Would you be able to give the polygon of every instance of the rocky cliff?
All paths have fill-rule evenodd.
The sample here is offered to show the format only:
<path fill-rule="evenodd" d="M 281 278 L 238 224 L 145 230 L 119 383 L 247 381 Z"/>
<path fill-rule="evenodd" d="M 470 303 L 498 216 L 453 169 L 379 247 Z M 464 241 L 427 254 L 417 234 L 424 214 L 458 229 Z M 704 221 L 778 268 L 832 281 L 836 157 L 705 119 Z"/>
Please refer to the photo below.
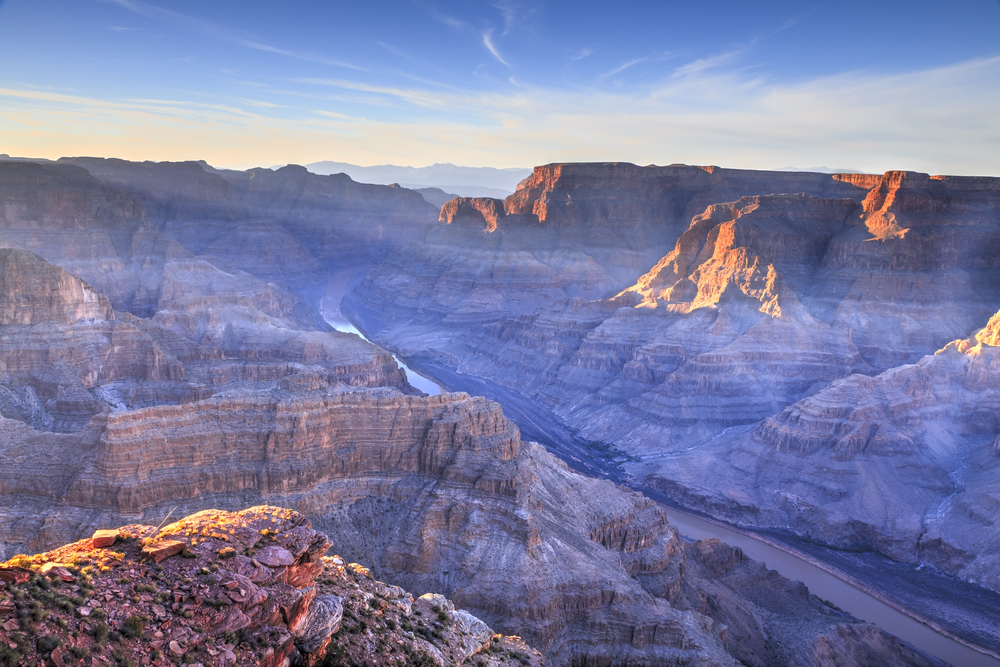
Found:
<path fill-rule="evenodd" d="M 298 285 L 321 279 L 341 266 L 381 260 L 394 246 L 419 238 L 425 228 L 434 221 L 435 208 L 414 191 L 396 187 L 356 183 L 344 174 L 317 176 L 298 166 L 244 171 L 216 170 L 201 163 L 142 163 L 96 158 L 75 158 L 59 161 L 86 168 L 90 174 L 142 201 L 149 216 L 163 233 L 196 255 L 225 269 L 237 269 L 266 280 Z"/>
<path fill-rule="evenodd" d="M 418 363 L 422 358 L 473 376 L 483 376 L 545 404 L 586 439 L 609 443 L 644 460 L 625 468 L 685 502 L 732 521 L 791 530 L 839 547 L 874 549 L 905 562 L 927 561 L 995 589 L 988 522 L 992 486 L 988 481 L 990 446 L 997 438 L 990 362 L 1000 298 L 1000 179 L 938 176 L 898 171 L 879 176 L 774 174 L 688 167 L 642 168 L 629 165 L 557 165 L 540 168 L 504 203 L 458 200 L 442 208 L 442 224 L 422 244 L 388 258 L 344 304 L 374 339 Z M 672 247 L 615 293 L 597 300 L 585 292 L 591 284 L 615 285 L 607 252 L 626 231 L 652 246 L 656 230 Z M 505 249 L 547 233 L 551 248 L 580 243 L 566 279 L 515 279 L 501 272 L 554 263 L 555 253 L 519 260 Z M 597 283 L 570 276 L 594 262 Z M 688 222 L 668 232 L 670 215 Z"/>
<path fill-rule="evenodd" d="M 164 263 L 159 268 L 154 317 L 147 319 L 114 312 L 107 297 L 82 280 L 27 251 L 0 249 L 0 375 L 0 415 L 42 431 L 79 432 L 107 409 L 185 403 L 239 387 L 262 390 L 281 383 L 309 387 L 345 385 L 360 386 L 393 386 L 413 392 L 391 355 L 345 333 L 304 330 L 293 321 L 297 300 L 275 287 L 244 296 L 241 290 L 252 277 L 228 274 L 206 263 L 194 260 L 170 241 L 164 244 Z"/>
<path fill-rule="evenodd" d="M 731 401 L 699 422 L 695 404 L 672 425 L 679 438 L 709 437 L 725 425 L 757 422 L 850 372 L 876 373 L 883 348 L 891 362 L 914 354 L 895 339 L 871 352 L 813 292 L 826 275 L 829 248 L 876 241 L 887 245 L 919 238 L 920 193 L 868 197 L 879 178 L 752 174 L 710 168 L 571 165 L 542 168 L 502 205 L 467 201 L 469 215 L 427 227 L 414 193 L 285 170 L 220 173 L 199 164 L 140 164 L 82 159 L 73 164 L 0 167 L 0 180 L 35 179 L 22 193 L 10 185 L 0 241 L 19 248 L 31 247 L 82 281 L 26 254 L 12 254 L 23 268 L 9 272 L 15 309 L 49 319 L 0 325 L 1 381 L 0 543 L 5 553 L 46 550 L 108 526 L 219 507 L 233 511 L 263 501 L 294 507 L 337 542 L 339 549 L 416 592 L 442 592 L 504 632 L 523 635 L 555 664 L 811 664 L 839 652 L 848 664 L 929 664 L 925 658 L 889 636 L 826 605 L 720 543 L 685 544 L 661 508 L 639 494 L 571 472 L 537 444 L 524 442 L 496 404 L 464 395 L 416 396 L 390 354 L 353 336 L 328 331 L 295 292 L 362 244 L 376 244 L 362 261 L 377 260 L 403 239 L 421 239 L 376 268 L 356 304 L 379 308 L 410 348 L 514 384 L 568 416 L 588 413 L 584 427 L 649 447 L 657 419 L 675 419 L 671 395 L 651 396 L 668 379 L 696 398 L 704 386 Z M 668 262 L 695 287 L 694 298 L 664 302 L 660 282 L 626 290 L 673 247 L 691 215 L 707 211 L 687 242 L 702 248 Z M 991 276 L 988 226 L 969 224 L 982 256 L 950 257 L 950 271 L 975 258 L 978 280 Z M 970 219 L 991 202 L 972 187 L 948 204 Z M 963 325 L 949 320 L 900 333 L 917 344 Z M 19 310 L 20 284 L 50 296 Z M 93 293 L 99 295 L 97 316 L 77 318 Z M 808 194 L 763 196 L 756 188 L 780 188 Z M 20 203 L 33 189 L 45 193 L 39 206 Z M 812 253 L 803 268 L 791 261 L 797 251 Z M 858 281 L 876 274 L 870 263 L 857 269 Z M 893 228 L 882 220 L 900 206 Z M 762 340 L 783 346 L 761 352 Z M 601 405 L 590 415 L 583 398 Z M 781 371 L 763 379 L 759 368 Z"/>
<path fill-rule="evenodd" d="M 543 665 L 540 654 L 513 637 L 498 636 L 487 625 L 438 594 L 415 598 L 399 587 L 375 581 L 364 566 L 325 555 L 332 544 L 299 514 L 276 507 L 260 506 L 234 513 L 206 510 L 162 528 L 140 525 L 97 531 L 93 537 L 32 557 L 19 556 L 0 567 L 0 641 L 4 663 L 67 665 L 101 663 L 161 665 L 194 664 L 259 666 L 361 664 L 413 664 L 460 665 L 474 657 L 479 665 Z"/>
<path fill-rule="evenodd" d="M 874 376 L 854 375 L 836 382 L 737 435 L 724 436 L 699 451 L 698 457 L 682 454 L 654 474 L 674 479 L 685 487 L 689 502 L 711 504 L 717 512 L 764 525 L 786 524 L 798 532 L 845 548 L 878 550 L 900 561 L 928 563 L 994 590 L 1000 590 L 997 572 L 1000 543 L 993 531 L 992 509 L 996 496 L 997 441 L 1000 380 L 994 318 L 975 337 L 951 343 L 936 354 Z M 727 492 L 717 490 L 724 478 Z"/>
<path fill-rule="evenodd" d="M 386 323 L 403 322 L 462 326 L 530 313 L 562 297 L 593 299 L 612 295 L 631 284 L 670 249 L 695 215 L 710 205 L 759 194 L 804 192 L 816 196 L 864 199 L 872 177 L 834 177 L 818 174 L 756 172 L 692 166 L 646 167 L 618 164 L 557 164 L 540 167 L 505 201 L 485 198 L 460 198 L 442 206 L 439 225 L 428 230 L 421 243 L 398 250 L 377 268 L 354 295 L 361 305 L 370 304 Z"/>
<path fill-rule="evenodd" d="M 176 507 L 184 513 L 207 505 L 233 509 L 260 500 L 295 507 L 330 535 L 347 558 L 363 553 L 376 572 L 418 593 L 440 591 L 487 622 L 540 648 L 553 664 L 609 664 L 625 659 L 631 664 L 735 664 L 798 664 L 793 654 L 816 651 L 823 638 L 849 633 L 876 634 L 875 651 L 894 664 L 928 664 L 925 659 L 891 638 L 823 604 L 786 582 L 770 593 L 774 603 L 746 599 L 745 586 L 772 587 L 773 576 L 722 544 L 700 545 L 695 553 L 676 535 L 662 509 L 640 495 L 571 472 L 538 445 L 524 443 L 496 404 L 459 393 L 417 398 L 386 389 L 220 396 L 182 406 L 112 412 L 102 430 L 43 440 L 33 433 L 3 455 L 19 464 L 3 473 L 7 548 L 35 550 L 128 518 L 151 522 Z M 704 581 L 688 572 L 720 558 L 732 579 L 714 594 L 734 601 L 720 608 L 703 596 Z M 777 633 L 786 638 L 780 650 L 770 646 L 764 637 Z"/>

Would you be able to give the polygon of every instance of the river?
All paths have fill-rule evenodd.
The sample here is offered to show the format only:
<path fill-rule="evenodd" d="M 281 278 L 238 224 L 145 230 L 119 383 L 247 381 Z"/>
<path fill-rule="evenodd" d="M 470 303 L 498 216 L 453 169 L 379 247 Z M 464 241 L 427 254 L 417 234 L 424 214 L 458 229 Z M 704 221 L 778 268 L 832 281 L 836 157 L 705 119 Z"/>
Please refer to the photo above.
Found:
<path fill-rule="evenodd" d="M 412 385 L 430 394 L 448 390 L 484 396 L 501 404 L 507 417 L 518 425 L 525 439 L 537 441 L 576 470 L 592 476 L 610 479 L 620 484 L 625 484 L 666 505 L 670 521 L 684 537 L 695 540 L 713 537 L 740 548 L 750 557 L 767 565 L 789 579 L 804 582 L 812 593 L 908 642 L 927 653 L 958 667 L 1000 667 L 1000 659 L 970 647 L 917 619 L 890 598 L 855 581 L 843 571 L 846 567 L 839 562 L 837 568 L 827 566 L 822 559 L 796 550 L 766 536 L 728 526 L 678 509 L 662 494 L 624 475 L 616 464 L 598 457 L 581 443 L 559 418 L 543 406 L 515 391 L 483 378 L 465 375 L 429 360 L 416 359 L 408 361 L 424 370 L 426 375 L 419 374 L 397 359 Z M 355 271 L 336 274 L 328 286 L 321 308 L 325 319 L 338 330 L 354 333 L 368 340 L 355 323 L 370 331 L 380 329 L 373 314 L 356 307 L 351 309 L 351 321 L 344 315 L 341 305 L 344 298 L 361 279 L 366 271 Z"/>
<path fill-rule="evenodd" d="M 328 283 L 320 304 L 320 312 L 325 321 L 338 331 L 355 334 L 367 341 L 367 337 L 359 330 L 343 315 L 340 305 L 343 298 L 363 277 L 371 266 L 342 271 L 335 275 Z M 429 395 L 439 395 L 442 391 L 442 387 L 436 382 L 414 371 L 395 354 L 393 354 L 395 361 L 404 372 L 410 385 Z"/>

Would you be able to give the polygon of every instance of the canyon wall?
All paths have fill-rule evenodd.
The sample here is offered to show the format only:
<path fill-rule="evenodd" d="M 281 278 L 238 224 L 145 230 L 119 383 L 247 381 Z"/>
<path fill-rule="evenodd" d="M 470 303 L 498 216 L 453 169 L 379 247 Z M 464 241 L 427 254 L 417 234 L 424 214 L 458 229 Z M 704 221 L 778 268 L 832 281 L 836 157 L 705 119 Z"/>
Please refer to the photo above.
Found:
<path fill-rule="evenodd" d="M 516 634 L 542 650 L 552 664 L 736 664 L 806 664 L 831 640 L 845 651 L 889 664 L 923 665 L 932 663 L 893 638 L 830 607 L 719 542 L 685 544 L 670 525 L 665 510 L 640 495 L 572 472 L 537 444 L 525 443 L 495 403 L 461 394 L 426 397 L 405 396 L 392 388 L 222 395 L 184 406 L 161 406 L 107 414 L 103 428 L 41 441 L 38 433 L 24 434 L 20 446 L 5 446 L 4 459 L 19 462 L 0 473 L 7 548 L 37 550 L 127 519 L 151 523 L 172 509 L 183 514 L 201 507 L 238 508 L 253 502 L 281 503 L 311 517 L 349 559 L 363 553 L 376 573 L 419 593 L 438 591 L 505 633 Z M 39 466 L 43 450 L 51 465 Z"/>
<path fill-rule="evenodd" d="M 772 174 L 684 166 L 554 165 L 538 169 L 507 202 L 458 202 L 440 223 L 412 191 L 311 175 L 297 168 L 226 173 L 198 163 L 139 163 L 81 158 L 52 164 L 0 163 L 0 244 L 7 246 L 0 273 L 0 422 L 0 549 L 39 551 L 83 537 L 93 529 L 213 508 L 233 510 L 266 501 L 296 508 L 360 560 L 416 592 L 443 592 L 500 630 L 524 636 L 557 664 L 811 664 L 839 652 L 848 664 L 934 664 L 886 634 L 835 609 L 723 544 L 680 540 L 663 508 L 636 493 L 574 473 L 535 443 L 526 443 L 494 403 L 460 393 L 418 397 L 389 353 L 350 334 L 331 332 L 303 297 L 306 285 L 336 270 L 382 260 L 349 304 L 385 321 L 382 339 L 396 347 L 496 379 L 544 402 L 585 432 L 639 452 L 655 450 L 667 430 L 679 448 L 736 424 L 747 428 L 851 373 L 871 375 L 924 352 L 925 342 L 964 337 L 976 313 L 909 325 L 880 347 L 871 326 L 894 322 L 872 283 L 851 298 L 866 305 L 839 311 L 845 280 L 829 250 L 836 247 L 860 280 L 893 280 L 909 249 L 888 259 L 871 249 L 919 241 L 927 257 L 912 267 L 935 300 L 947 290 L 985 318 L 994 312 L 962 290 L 987 283 L 994 271 L 990 226 L 973 222 L 993 200 L 971 185 L 946 183 L 950 215 L 963 220 L 979 251 L 944 251 L 921 235 L 921 219 L 940 199 L 934 179 Z M 671 386 L 706 404 L 677 412 Z M 911 298 L 930 315 L 945 307 Z M 700 396 L 726 397 L 722 407 Z M 857 321 L 870 329 L 843 331 Z M 926 234 L 944 234 L 928 221 Z"/>
<path fill-rule="evenodd" d="M 441 223 L 420 245 L 399 251 L 381 264 L 343 305 L 373 338 L 419 364 L 422 359 L 474 376 L 483 376 L 544 404 L 587 440 L 604 442 L 644 461 L 625 464 L 626 470 L 686 503 L 732 521 L 799 532 L 811 539 L 839 547 L 873 549 L 905 562 L 929 562 L 997 590 L 998 583 L 985 573 L 997 546 L 970 523 L 941 521 L 937 514 L 963 498 L 980 507 L 993 492 L 987 477 L 965 472 L 965 465 L 986 455 L 1000 428 L 986 416 L 994 399 L 987 389 L 976 389 L 954 404 L 944 395 L 968 384 L 965 373 L 987 378 L 989 352 L 926 363 L 920 359 L 980 329 L 1000 307 L 1000 179 L 889 172 L 881 176 L 798 174 L 610 164 L 541 166 L 505 202 L 456 200 L 442 208 Z M 889 400 L 880 374 L 900 372 L 919 362 L 918 367 L 966 366 L 922 382 L 960 416 L 962 437 L 929 429 L 921 435 L 889 436 L 867 417 L 854 425 L 848 405 Z M 613 280 L 609 250 L 625 247 L 630 234 L 652 248 L 656 235 L 671 247 L 623 284 Z M 529 266 L 554 266 L 556 250 L 577 243 L 579 249 L 565 280 L 523 280 Z M 523 240 L 551 251 L 532 264 L 506 251 Z M 815 446 L 811 429 L 851 435 L 834 446 Z M 823 416 L 793 429 L 788 423 L 807 408 Z M 923 408 L 907 399 L 898 412 L 917 420 Z M 615 287 L 601 299 L 586 291 L 591 284 Z M 591 266 L 600 279 L 572 277 L 572 271 Z M 893 443 L 865 450 L 859 442 Z"/>

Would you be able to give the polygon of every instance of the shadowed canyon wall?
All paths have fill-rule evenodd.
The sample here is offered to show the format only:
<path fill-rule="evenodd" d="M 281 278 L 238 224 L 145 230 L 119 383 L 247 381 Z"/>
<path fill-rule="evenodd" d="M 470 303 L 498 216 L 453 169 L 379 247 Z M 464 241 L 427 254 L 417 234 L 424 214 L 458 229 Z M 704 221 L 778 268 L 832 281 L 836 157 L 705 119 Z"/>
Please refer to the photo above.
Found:
<path fill-rule="evenodd" d="M 796 531 L 822 542 L 842 547 L 876 549 L 898 560 L 929 562 L 997 590 L 1000 584 L 988 571 L 1000 540 L 982 535 L 983 523 L 941 519 L 964 501 L 970 509 L 992 501 L 990 445 L 1000 431 L 989 415 L 992 403 L 989 342 L 975 359 L 952 352 L 924 362 L 921 358 L 974 333 L 1000 309 L 1000 179 L 889 172 L 881 176 L 788 174 L 677 166 L 659 167 L 608 164 L 540 166 L 506 201 L 457 199 L 443 206 L 439 224 L 420 244 L 398 251 L 375 269 L 345 305 L 375 340 L 411 359 L 434 361 L 466 374 L 484 376 L 546 404 L 585 439 L 608 443 L 642 459 L 625 468 L 685 503 L 732 521 Z M 944 430 L 923 427 L 895 437 L 852 401 L 896 404 L 883 377 L 916 373 L 905 369 L 918 362 L 936 377 L 907 385 L 905 392 L 934 393 L 954 418 Z M 613 259 L 633 243 L 659 255 L 629 277 Z M 816 447 L 810 428 L 836 434 L 834 448 Z M 898 402 L 898 414 L 918 420 L 922 403 Z M 559 253 L 572 247 L 578 256 L 563 270 Z M 980 382 L 963 397 L 940 396 Z M 602 299 L 585 290 L 591 285 L 609 289 Z M 820 422 L 798 423 L 821 410 Z M 847 473 L 844 460 L 860 457 Z"/>

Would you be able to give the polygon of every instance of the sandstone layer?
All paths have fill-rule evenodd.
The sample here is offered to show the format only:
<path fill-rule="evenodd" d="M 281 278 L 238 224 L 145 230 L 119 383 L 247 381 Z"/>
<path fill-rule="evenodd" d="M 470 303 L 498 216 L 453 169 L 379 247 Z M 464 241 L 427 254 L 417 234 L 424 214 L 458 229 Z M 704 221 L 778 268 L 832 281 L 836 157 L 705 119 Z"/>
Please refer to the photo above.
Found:
<path fill-rule="evenodd" d="M 126 312 L 116 317 L 108 298 L 82 280 L 27 251 L 0 249 L 0 409 L 3 418 L 22 422 L 38 431 L 79 432 L 106 411 L 155 404 L 184 404 L 240 385 L 253 390 L 278 386 L 393 386 L 412 391 L 391 355 L 352 336 L 336 332 L 309 330 L 281 312 L 294 316 L 296 299 L 287 294 L 291 307 L 281 304 L 280 289 L 261 290 L 246 298 L 240 294 L 250 276 L 234 276 L 192 258 L 172 242 L 166 242 L 154 317 L 145 320 Z"/>

